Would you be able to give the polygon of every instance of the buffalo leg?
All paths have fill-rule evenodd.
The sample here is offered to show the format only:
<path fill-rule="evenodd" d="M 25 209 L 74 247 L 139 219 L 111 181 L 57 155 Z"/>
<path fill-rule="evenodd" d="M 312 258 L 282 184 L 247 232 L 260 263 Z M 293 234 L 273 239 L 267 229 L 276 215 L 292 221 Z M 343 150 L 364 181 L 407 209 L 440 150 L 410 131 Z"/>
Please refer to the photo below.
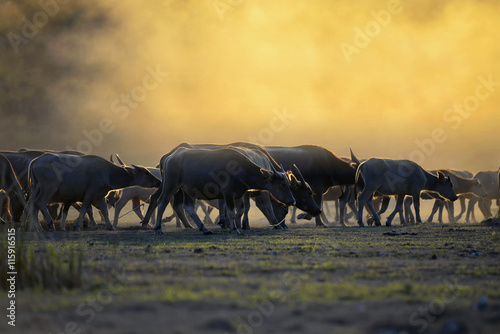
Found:
<path fill-rule="evenodd" d="M 455 221 L 457 222 L 461 219 L 463 215 L 466 211 L 466 204 L 465 202 L 466 198 L 464 195 L 460 195 L 458 196 L 460 203 L 460 212 L 459 214 L 455 216 Z"/>
<path fill-rule="evenodd" d="M 404 206 L 403 212 L 404 210 L 405 220 L 406 222 L 411 223 L 415 223 L 415 218 L 411 209 L 411 205 L 414 201 L 413 197 L 409 197 L 409 196 L 405 198 L 403 208 Z"/>
<path fill-rule="evenodd" d="M 322 194 L 315 194 L 314 197 L 314 199 L 319 208 L 323 207 L 322 206 L 323 198 Z M 316 227 L 326 227 L 326 226 L 321 220 L 321 215 L 319 215 L 315 217 L 316 223 Z"/>
<path fill-rule="evenodd" d="M 49 230 L 50 231 L 54 231 L 53 223 L 49 213 L 48 214 L 48 210 L 41 205 L 35 204 L 32 209 L 30 214 L 31 218 L 31 230 L 38 231 L 42 231 L 43 229 L 40 224 L 38 216 L 38 211 L 41 211 L 44 216 L 45 220 L 46 219 Z M 46 215 L 44 212 L 44 208 L 47 213 Z"/>
<path fill-rule="evenodd" d="M 206 216 L 207 220 L 206 224 L 207 223 L 210 225 L 215 225 L 214 221 L 212 220 L 210 215 L 211 213 L 214 209 L 215 208 L 209 205 L 207 205 Z"/>
<path fill-rule="evenodd" d="M 201 231 L 206 235 L 212 234 L 212 232 L 204 226 L 203 222 L 200 219 L 196 212 L 194 200 L 191 197 L 184 194 L 184 200 L 183 202 L 184 206 L 184 210 L 188 213 L 195 223 L 200 231 Z"/>
<path fill-rule="evenodd" d="M 210 214 L 214 208 L 206 204 L 201 201 L 196 201 L 196 205 L 201 208 L 203 213 L 204 213 L 204 217 L 203 220 L 204 224 L 209 225 L 214 225 L 214 224 L 210 216 Z"/>
<path fill-rule="evenodd" d="M 114 216 L 113 226 L 115 227 L 118 225 L 118 221 L 121 210 L 122 210 L 128 201 L 130 199 L 124 199 L 123 195 L 119 200 L 115 203 Z"/>
<path fill-rule="evenodd" d="M 479 198 L 475 196 L 471 197 L 473 198 L 470 198 L 468 205 L 466 217 L 466 223 L 470 223 L 471 221 L 476 222 L 476 220 L 474 214 L 474 209 L 475 205 Z"/>
<path fill-rule="evenodd" d="M 382 203 L 380 209 L 377 213 L 380 217 L 381 214 L 386 212 L 388 208 L 390 201 L 391 197 L 389 196 L 383 196 L 382 199 Z"/>
<path fill-rule="evenodd" d="M 239 229 L 241 228 L 241 219 L 245 209 L 245 207 L 242 199 L 236 199 L 235 202 L 235 210 L 236 208 L 235 216 L 235 220 L 236 228 Z"/>
<path fill-rule="evenodd" d="M 227 216 L 230 222 L 230 233 L 236 232 L 237 235 L 241 234 L 237 228 L 235 220 L 236 220 L 236 215 L 235 211 L 236 209 L 236 205 L 234 197 L 231 195 L 225 197 L 226 207 Z"/>
<path fill-rule="evenodd" d="M 348 202 L 347 204 L 351 211 L 352 212 L 347 213 L 347 209 L 346 212 L 345 219 L 346 221 L 352 217 L 356 218 L 357 216 L 357 208 L 354 203 Z"/>
<path fill-rule="evenodd" d="M 104 216 L 98 207 L 98 201 L 94 200 L 93 200 L 87 210 L 85 215 L 83 215 L 82 222 L 83 222 L 83 226 L 86 227 L 92 226 L 93 227 L 97 227 L 97 224 L 94 218 L 93 211 L 93 206 L 95 206 L 99 211 L 99 212 L 105 222 Z M 82 208 L 82 204 L 76 203 L 74 203 L 70 205 L 78 211 L 81 212 Z"/>
<path fill-rule="evenodd" d="M 62 206 L 60 211 L 58 210 L 59 208 L 59 203 L 48 204 L 48 209 L 50 214 L 54 221 L 55 219 L 56 221 L 61 219 L 62 211 Z"/>
<path fill-rule="evenodd" d="M 80 209 L 80 213 L 75 223 L 75 231 L 80 231 L 80 226 L 82 222 L 83 218 L 89 209 L 91 209 L 92 198 L 88 197 L 85 197 L 83 201 Z"/>
<path fill-rule="evenodd" d="M 327 218 L 333 216 L 332 212 L 331 211 L 329 203 L 330 201 L 328 200 L 323 199 L 323 205 L 321 209 L 322 213 L 324 213 L 325 217 Z M 331 201 L 331 202 L 335 202 L 336 201 Z M 338 216 L 338 211 L 337 214 Z M 335 220 L 335 217 L 334 218 Z"/>
<path fill-rule="evenodd" d="M 221 227 L 222 228 L 228 227 L 229 226 L 226 207 L 226 202 L 224 199 L 220 199 L 218 200 L 219 210 L 219 224 Z"/>
<path fill-rule="evenodd" d="M 53 222 L 52 217 L 51 217 L 46 205 L 42 206 L 39 206 L 39 210 L 41 211 L 43 215 L 46 220 L 49 231 L 53 231 L 55 230 Z"/>
<path fill-rule="evenodd" d="M 104 222 L 105 222 L 105 219 L 103 214 L 99 209 L 99 213 L 101 220 L 99 221 Z M 107 203 L 108 213 L 109 211 L 109 209 L 110 207 Z"/>
<path fill-rule="evenodd" d="M 338 221 L 340 218 L 340 199 L 338 199 L 334 201 L 335 211 L 335 221 Z"/>
<path fill-rule="evenodd" d="M 345 223 L 347 219 L 346 214 L 346 208 L 348 204 L 356 217 L 357 213 L 357 210 L 354 203 L 354 197 L 351 190 L 348 188 L 346 188 L 346 192 L 345 190 L 336 202 L 335 200 L 336 205 L 336 207 L 338 203 L 338 208 L 340 223 L 343 227 L 347 225 Z"/>
<path fill-rule="evenodd" d="M 351 210 L 351 212 L 347 214 L 347 210 L 345 210 L 346 214 L 345 215 L 345 221 L 346 221 L 351 217 L 357 218 L 357 208 L 355 202 L 354 196 L 352 195 L 351 195 L 348 200 L 347 205 Z"/>
<path fill-rule="evenodd" d="M 152 195 L 152 199 L 150 207 L 153 203 L 153 196 L 159 191 L 159 195 L 157 201 L 157 213 L 156 222 L 154 228 L 155 234 L 159 235 L 163 235 L 163 232 L 161 230 L 161 223 L 162 217 L 168 204 L 169 204 L 170 200 L 175 194 L 178 190 L 178 189 L 168 184 L 164 184 L 167 182 L 162 182 L 162 186 Z M 143 225 L 147 224 L 147 217 L 145 217 L 142 223 Z M 149 213 L 149 207 L 148 210 Z"/>
<path fill-rule="evenodd" d="M 105 197 L 98 199 L 97 204 L 99 209 L 102 213 L 104 217 L 105 221 L 106 229 L 109 230 L 116 230 L 111 223 L 109 217 L 107 205 Z"/>
<path fill-rule="evenodd" d="M 403 203 L 399 211 L 400 223 L 402 225 L 406 225 L 407 223 L 407 221 L 404 213 L 404 209 L 405 203 L 404 205 L 405 199 L 403 199 Z"/>
<path fill-rule="evenodd" d="M 292 211 L 291 214 L 291 218 L 290 222 L 291 224 L 295 224 L 297 223 L 296 218 L 296 211 L 297 209 L 294 205 L 291 210 Z"/>
<path fill-rule="evenodd" d="M 265 204 L 265 199 L 264 197 L 259 195 L 259 196 L 254 197 L 255 203 L 257 207 L 263 214 L 266 218 L 271 226 L 275 229 L 283 229 L 284 227 L 289 228 L 286 225 L 284 220 L 280 223 L 277 219 L 274 212 L 274 209 L 270 208 L 270 213 L 269 210 L 266 203 Z M 271 200 L 270 197 L 269 200 Z M 271 206 L 272 208 L 272 203 Z"/>
<path fill-rule="evenodd" d="M 390 197 L 388 196 L 383 196 L 382 199 L 382 203 L 380 208 L 377 212 L 378 219 L 379 225 L 377 224 L 374 225 L 380 226 L 380 220 L 381 214 L 385 213 L 388 208 L 388 206 L 390 202 Z M 374 221 L 374 215 L 371 216 L 373 217 L 369 217 L 367 223 L 369 224 L 367 225 L 372 225 Z"/>
<path fill-rule="evenodd" d="M 420 212 L 420 194 L 414 194 L 412 197 L 414 209 L 415 211 L 415 219 L 416 223 L 422 223 Z M 411 206 L 410 209 L 411 211 Z"/>
<path fill-rule="evenodd" d="M 444 201 L 448 214 L 449 223 L 456 224 L 456 222 L 454 214 L 454 203 L 450 201 Z"/>
<path fill-rule="evenodd" d="M 346 193 L 346 191 L 344 191 L 340 197 L 336 200 L 334 201 L 335 203 L 336 214 L 335 217 L 336 221 L 339 221 L 341 226 L 346 227 L 345 220 L 346 220 L 345 216 L 346 208 L 348 200 Z"/>
<path fill-rule="evenodd" d="M 323 200 L 321 209 L 321 213 L 320 213 L 322 220 L 325 224 L 330 224 L 327 214 L 331 216 L 331 214 L 328 203 L 330 201 Z M 335 200 L 334 202 L 336 202 Z M 338 215 L 338 212 L 337 213 Z"/>
<path fill-rule="evenodd" d="M 162 192 L 162 185 L 160 185 L 160 186 L 150 197 L 149 201 L 150 201 L 147 212 L 146 213 L 143 220 L 139 223 L 144 227 L 147 226 L 154 212 L 154 211 L 157 207 L 158 203 L 158 199 L 159 199 Z M 158 216 L 160 216 L 160 221 L 161 219 L 161 214 L 157 213 L 156 221 L 158 221 Z"/>
<path fill-rule="evenodd" d="M 176 226 L 177 228 L 181 228 L 181 220 L 179 219 L 179 215 L 176 213 L 175 212 Z M 185 222 L 188 223 L 189 223 L 188 219 L 186 218 Z"/>
<path fill-rule="evenodd" d="M 320 214 L 321 219 L 322 219 L 325 224 L 330 224 L 330 222 L 329 222 L 327 217 L 326 216 L 326 215 L 323 210 L 322 210 Z M 325 207 L 325 203 L 327 202 L 323 202 L 323 208 Z"/>
<path fill-rule="evenodd" d="M 492 203 L 491 204 L 491 199 L 485 198 L 483 198 L 478 201 L 478 206 L 482 213 L 485 219 L 487 219 L 493 216 L 491 211 L 491 207 Z"/>
<path fill-rule="evenodd" d="M 188 197 L 190 196 L 185 195 L 183 191 L 182 190 L 178 190 L 175 194 L 173 200 L 171 204 L 175 214 L 176 214 L 176 225 L 179 229 L 181 227 L 179 222 L 178 221 L 180 220 L 185 228 L 193 228 L 189 222 L 185 214 L 185 203 Z M 198 223 L 194 222 L 198 225 Z"/>
<path fill-rule="evenodd" d="M 132 204 L 133 210 L 135 213 L 141 220 L 141 222 L 144 218 L 142 210 L 141 202 L 140 198 L 136 196 L 137 197 L 132 198 Z"/>
<path fill-rule="evenodd" d="M 397 197 L 397 201 L 396 206 L 394 210 L 387 218 L 386 222 L 386 226 L 391 226 L 392 221 L 397 213 L 399 213 L 403 204 L 405 195 L 398 195 Z M 405 224 L 404 217 L 403 218 L 403 222 L 402 220 L 401 224 Z"/>
<path fill-rule="evenodd" d="M 431 213 L 426 222 L 429 223 L 434 219 L 434 216 L 437 212 L 439 208 L 439 202 L 442 200 L 436 198 L 432 208 Z"/>
<path fill-rule="evenodd" d="M 365 206 L 369 200 L 372 200 L 372 205 L 373 207 L 373 202 L 372 198 L 373 192 L 368 191 L 366 187 L 365 187 L 361 193 L 359 195 L 357 199 L 358 203 L 358 225 L 360 226 L 364 226 L 363 221 L 363 211 Z M 378 215 L 374 211 L 373 214 L 374 219 L 380 223 Z"/>
<path fill-rule="evenodd" d="M 366 223 L 370 226 L 375 222 L 376 227 L 377 226 L 381 226 L 380 220 L 380 216 L 375 209 L 373 195 L 373 193 L 366 198 L 366 195 L 363 195 L 363 192 L 362 192 L 358 198 L 358 204 L 359 208 L 365 208 L 366 205 L 366 208 L 371 212 L 371 216 Z M 359 221 L 360 213 L 358 208 L 358 225 L 363 228 L 364 224 L 360 224 Z M 360 197 L 363 202 L 363 206 L 361 207 L 361 206 L 359 198 Z M 362 211 L 361 213 L 361 219 L 362 217 Z M 369 192 L 366 194 L 370 194 Z"/>
<path fill-rule="evenodd" d="M 178 220 L 178 217 L 176 212 L 174 211 L 171 216 L 166 217 L 162 219 L 162 223 L 167 223 L 171 221 L 175 218 Z M 176 226 L 180 228 L 181 226 L 180 221 L 179 224 Z M 155 221 L 156 221 L 156 217 L 155 219 L 152 220 Z"/>
<path fill-rule="evenodd" d="M 263 212 L 266 217 L 271 225 L 276 228 L 279 229 L 284 228 L 282 229 L 287 229 L 288 227 L 286 225 L 284 221 L 283 222 L 279 222 L 276 217 L 274 213 L 274 210 L 272 206 L 272 202 L 271 197 L 269 192 L 265 191 L 264 192 L 260 192 L 260 197 L 263 204 L 263 206 L 259 208 L 263 211 Z M 261 209 L 265 209 L 265 210 L 267 212 L 267 216 L 266 213 Z"/>
<path fill-rule="evenodd" d="M 90 206 L 87 212 L 88 220 L 86 216 L 83 217 L 84 228 L 85 226 L 86 228 L 89 224 L 89 221 L 92 226 L 97 226 L 97 224 L 95 221 L 93 214 L 92 206 Z M 80 212 L 82 207 L 81 204 L 75 203 L 74 202 L 71 206 L 75 208 L 76 210 Z"/>
<path fill-rule="evenodd" d="M 439 210 L 438 221 L 439 223 L 443 223 L 443 217 L 442 219 L 444 206 L 445 205 L 443 200 L 440 200 L 439 205 Z"/>
<path fill-rule="evenodd" d="M 66 222 L 69 209 L 71 207 L 71 203 L 64 203 L 61 209 L 61 230 L 64 231 L 66 230 Z"/>
<path fill-rule="evenodd" d="M 9 209 L 10 201 L 9 196 L 4 192 L 3 191 L 4 196 L 0 196 L 0 216 L 2 219 L 4 224 L 5 223 L 11 220 L 12 216 Z M 0 190 L 0 195 L 2 195 L 2 193 Z"/>
<path fill-rule="evenodd" d="M 46 203 L 48 203 L 50 199 L 51 195 L 46 192 L 45 198 L 41 192 L 41 188 L 40 184 L 36 183 L 32 188 L 32 192 L 30 200 L 31 204 L 29 206 L 31 212 L 30 217 L 31 217 L 30 222 L 31 223 L 30 230 L 37 231 L 44 231 L 40 224 L 38 216 L 38 211 L 42 212 L 43 215 L 48 225 L 49 231 L 54 231 L 54 227 L 52 218 L 49 213 Z"/>
<path fill-rule="evenodd" d="M 250 207 L 250 193 L 248 192 L 246 192 L 243 197 L 243 204 L 244 208 L 242 222 L 242 229 L 246 230 L 250 230 L 248 214 Z"/>
<path fill-rule="evenodd" d="M 53 223 L 47 208 L 45 204 L 50 200 L 42 197 L 44 196 L 41 193 L 41 188 L 39 184 L 35 183 L 32 187 L 32 193 L 28 203 L 29 221 L 30 226 L 29 227 L 30 230 L 39 232 L 43 230 L 39 221 L 38 212 L 41 211 L 47 221 L 49 227 L 49 231 L 53 231 Z"/>
<path fill-rule="evenodd" d="M 156 219 L 156 209 L 154 210 L 153 211 L 150 221 L 153 221 L 153 223 Z M 148 223 L 149 225 L 149 220 Z"/>
<path fill-rule="evenodd" d="M 17 198 L 12 198 L 11 196 L 10 207 L 10 211 L 12 215 L 12 220 L 18 222 L 16 221 L 21 221 L 22 217 L 22 215 L 25 209 L 22 204 Z"/>
<path fill-rule="evenodd" d="M 372 216 L 376 214 L 377 214 L 377 212 L 374 207 L 373 201 L 373 197 L 370 197 L 368 200 L 366 205 L 369 211 L 370 209 Z M 381 226 L 380 221 L 378 216 L 378 219 L 375 219 L 375 225 L 380 226 Z M 363 225 L 360 225 L 360 227 L 363 227 Z"/>

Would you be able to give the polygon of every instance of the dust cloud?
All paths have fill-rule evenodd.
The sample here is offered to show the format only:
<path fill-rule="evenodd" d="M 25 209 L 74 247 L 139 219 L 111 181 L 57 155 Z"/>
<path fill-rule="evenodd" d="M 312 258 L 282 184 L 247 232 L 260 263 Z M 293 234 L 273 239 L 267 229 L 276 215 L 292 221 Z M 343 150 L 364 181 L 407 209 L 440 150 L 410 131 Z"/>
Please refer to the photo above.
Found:
<path fill-rule="evenodd" d="M 500 36 L 498 30 L 500 7 L 498 1 L 437 1 L 207 0 L 165 0 L 141 2 L 129 0 L 84 1 L 0 1 L 0 137 L 2 150 L 29 147 L 57 149 L 77 149 L 104 156 L 117 152 L 127 162 L 154 166 L 162 154 L 181 142 L 215 142 L 252 141 L 267 145 L 318 144 L 346 157 L 351 146 L 359 157 L 381 156 L 413 159 L 427 168 L 496 169 L 500 164 L 500 143 L 497 129 L 500 122 Z"/>

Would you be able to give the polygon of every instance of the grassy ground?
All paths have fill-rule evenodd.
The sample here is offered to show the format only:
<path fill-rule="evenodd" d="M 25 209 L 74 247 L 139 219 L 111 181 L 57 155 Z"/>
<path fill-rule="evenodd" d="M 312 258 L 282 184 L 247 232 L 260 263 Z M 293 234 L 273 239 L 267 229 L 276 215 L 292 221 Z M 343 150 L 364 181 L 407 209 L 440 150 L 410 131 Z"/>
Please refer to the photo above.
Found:
<path fill-rule="evenodd" d="M 45 243 L 53 245 L 62 254 L 73 246 L 83 250 L 82 288 L 58 291 L 17 291 L 18 314 L 16 330 L 26 333 L 123 333 L 154 332 L 164 329 L 174 333 L 272 333 L 291 332 L 324 333 L 328 332 L 361 333 L 500 333 L 500 229 L 481 225 L 455 225 L 431 223 L 407 227 L 375 228 L 339 227 L 315 228 L 312 223 L 298 224 L 285 231 L 271 230 L 261 221 L 241 236 L 232 236 L 214 226 L 214 236 L 204 236 L 198 231 L 165 227 L 166 236 L 154 236 L 152 231 L 128 227 L 117 232 L 97 231 L 47 233 L 42 236 L 25 234 L 26 243 L 38 248 Z M 0 332 L 13 329 L 1 321 Z"/>

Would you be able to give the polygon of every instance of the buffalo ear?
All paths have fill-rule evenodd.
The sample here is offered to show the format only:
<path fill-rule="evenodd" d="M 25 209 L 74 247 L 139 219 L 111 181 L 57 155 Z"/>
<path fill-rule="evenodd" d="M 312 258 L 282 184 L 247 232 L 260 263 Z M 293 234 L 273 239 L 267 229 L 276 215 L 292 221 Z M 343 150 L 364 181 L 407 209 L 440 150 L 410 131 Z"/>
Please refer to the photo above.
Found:
<path fill-rule="evenodd" d="M 273 172 L 262 168 L 260 170 L 265 179 L 268 180 L 272 178 L 273 174 Z"/>
<path fill-rule="evenodd" d="M 437 174 L 439 180 L 442 181 L 446 180 L 446 177 L 442 172 L 438 171 Z"/>

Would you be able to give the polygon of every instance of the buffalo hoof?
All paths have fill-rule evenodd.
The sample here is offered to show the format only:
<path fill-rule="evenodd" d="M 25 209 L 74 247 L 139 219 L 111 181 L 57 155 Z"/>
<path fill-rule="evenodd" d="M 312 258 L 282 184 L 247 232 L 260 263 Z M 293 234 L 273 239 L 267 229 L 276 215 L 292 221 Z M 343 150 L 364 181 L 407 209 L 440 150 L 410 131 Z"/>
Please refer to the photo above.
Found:
<path fill-rule="evenodd" d="M 117 229 L 115 227 L 111 226 L 112 227 L 107 227 L 107 230 L 110 231 L 117 231 Z"/>
<path fill-rule="evenodd" d="M 284 228 L 280 225 L 275 225 L 274 224 L 273 229 L 279 230 L 283 230 Z"/>
<path fill-rule="evenodd" d="M 387 228 L 388 227 L 392 226 L 391 221 L 387 221 L 386 224 Z"/>
<path fill-rule="evenodd" d="M 284 228 L 282 229 L 289 229 L 289 227 L 284 223 L 279 224 Z"/>
<path fill-rule="evenodd" d="M 155 229 L 155 235 L 161 236 L 165 235 L 163 231 L 161 229 L 157 229 L 156 231 Z"/>
<path fill-rule="evenodd" d="M 235 230 L 230 231 L 230 234 L 233 235 L 233 234 L 237 235 L 241 235 L 241 232 L 237 229 Z"/>
<path fill-rule="evenodd" d="M 325 224 L 321 223 L 316 223 L 316 227 L 321 228 L 326 228 L 327 226 Z"/>
<path fill-rule="evenodd" d="M 364 222 L 358 222 L 359 227 L 364 227 L 366 226 L 362 223 Z M 345 224 L 342 226 L 347 226 Z"/>
<path fill-rule="evenodd" d="M 52 227 L 48 229 L 48 232 L 55 232 L 55 229 Z"/>
<path fill-rule="evenodd" d="M 213 233 L 213 232 L 207 229 L 208 230 L 203 231 L 203 234 L 206 235 L 212 235 Z"/>

